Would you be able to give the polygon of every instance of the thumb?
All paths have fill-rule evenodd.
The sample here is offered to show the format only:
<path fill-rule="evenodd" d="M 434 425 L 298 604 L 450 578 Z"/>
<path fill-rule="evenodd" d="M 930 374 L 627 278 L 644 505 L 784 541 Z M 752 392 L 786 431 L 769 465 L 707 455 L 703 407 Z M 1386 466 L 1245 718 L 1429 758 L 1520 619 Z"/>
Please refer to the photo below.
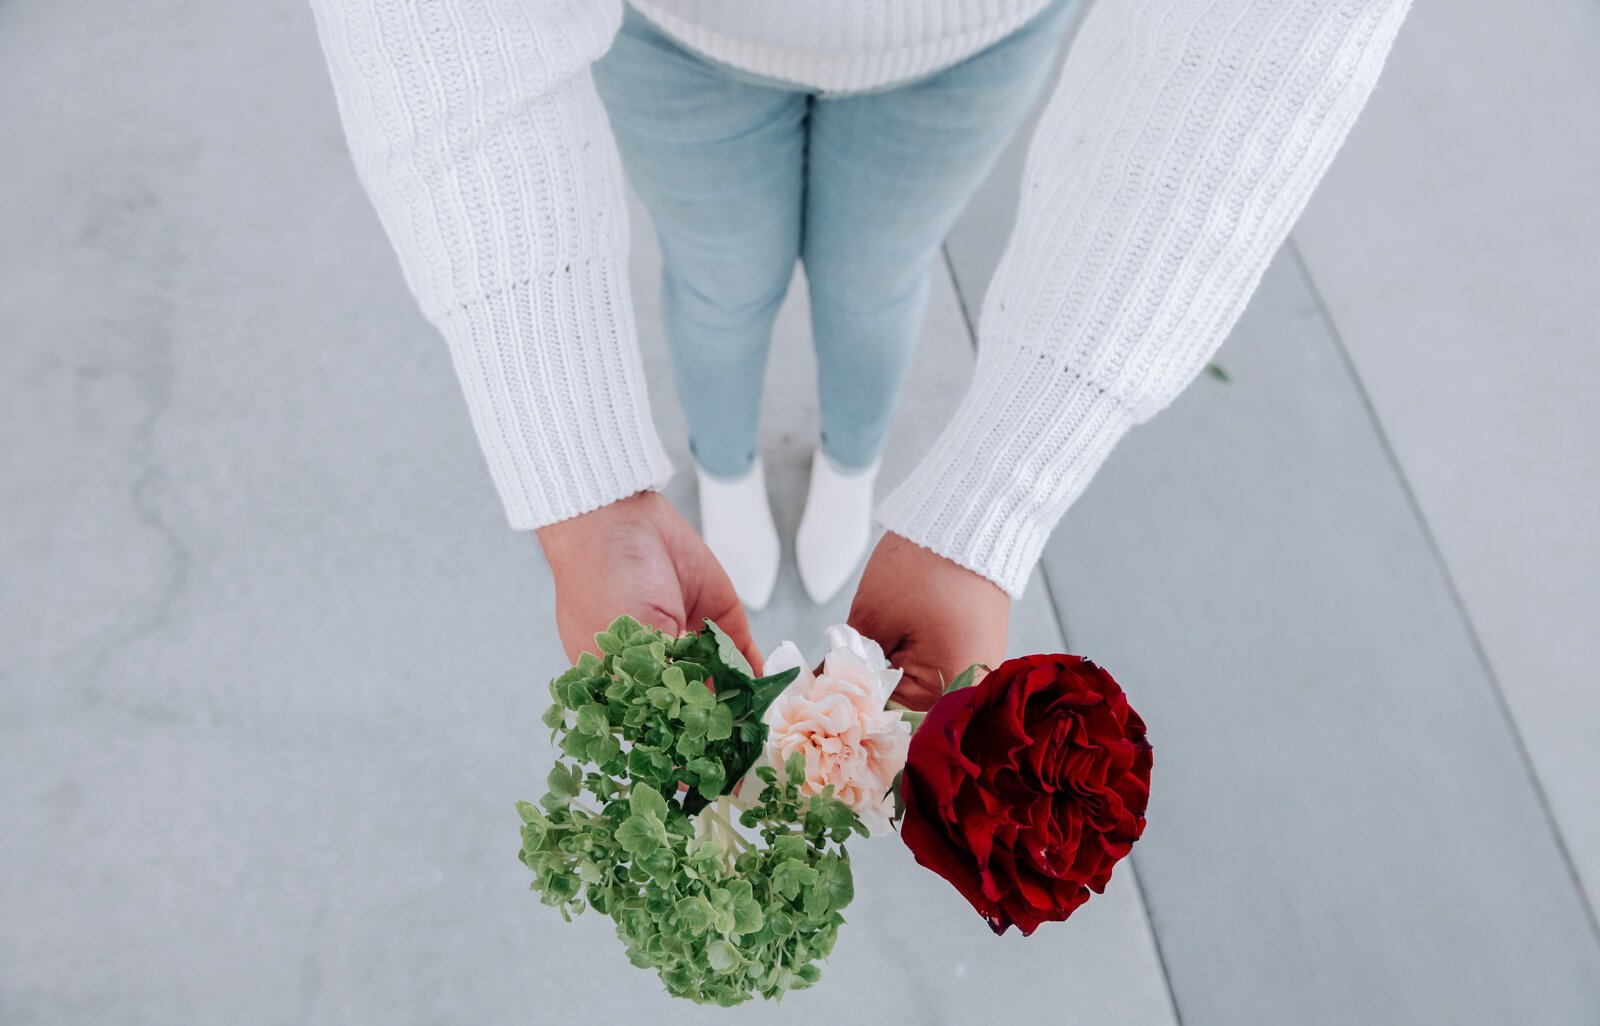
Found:
<path fill-rule="evenodd" d="M 937 674 L 930 674 L 920 671 L 905 673 L 895 691 L 894 698 L 912 710 L 927 712 L 936 703 L 943 693 L 944 683 Z"/>
<path fill-rule="evenodd" d="M 733 595 L 733 600 L 695 615 L 690 627 L 691 631 L 707 626 L 701 620 L 701 615 L 713 620 L 732 641 L 750 667 L 750 671 L 759 678 L 767 662 L 750 632 L 750 621 L 744 613 L 744 603 L 739 602 L 738 595 Z M 730 595 L 734 589 L 730 586 Z"/>
<path fill-rule="evenodd" d="M 754 674 L 758 678 L 764 675 L 764 658 L 759 649 L 752 640 L 746 645 L 741 646 L 740 650 L 745 655 L 751 666 Z"/>
<path fill-rule="evenodd" d="M 710 619 L 727 634 L 749 663 L 755 676 L 762 676 L 764 660 L 752 634 L 744 607 L 725 571 L 708 550 L 704 550 L 704 558 L 695 561 L 695 566 L 686 576 L 693 579 L 684 581 L 686 606 L 690 611 L 688 629 L 700 629 L 702 619 Z"/>
<path fill-rule="evenodd" d="M 681 592 L 687 619 L 686 629 L 695 630 L 702 628 L 704 619 L 711 619 L 727 634 L 749 663 L 757 676 L 761 674 L 763 659 L 753 639 L 744 608 L 726 572 L 704 541 L 681 518 L 675 516 L 664 536 Z"/>
<path fill-rule="evenodd" d="M 735 597 L 733 604 L 721 617 L 710 616 L 729 636 L 749 663 L 756 677 L 762 676 L 764 669 L 764 659 L 759 648 L 754 641 L 743 606 Z"/>

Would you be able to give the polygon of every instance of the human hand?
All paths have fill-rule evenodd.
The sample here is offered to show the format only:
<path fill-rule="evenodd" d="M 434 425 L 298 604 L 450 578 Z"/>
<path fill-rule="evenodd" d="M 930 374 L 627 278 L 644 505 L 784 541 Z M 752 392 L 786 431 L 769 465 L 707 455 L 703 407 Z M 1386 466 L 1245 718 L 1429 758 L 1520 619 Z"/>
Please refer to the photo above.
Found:
<path fill-rule="evenodd" d="M 624 614 L 674 635 L 702 628 L 702 619 L 710 618 L 731 637 L 759 675 L 762 667 L 761 653 L 753 641 L 745 612 L 724 570 L 703 541 L 663 495 L 645 490 L 585 514 L 538 529 L 537 533 L 555 580 L 557 628 L 568 658 L 575 662 L 582 651 L 595 651 L 594 634 L 605 630 L 616 617 Z"/>
<path fill-rule="evenodd" d="M 880 644 L 891 664 L 904 670 L 894 698 L 914 710 L 928 710 L 940 696 L 944 685 L 976 661 L 994 668 L 1004 659 L 1011 599 L 1001 588 L 982 576 L 892 532 L 882 536 L 869 559 L 848 616 L 848 624 Z"/>

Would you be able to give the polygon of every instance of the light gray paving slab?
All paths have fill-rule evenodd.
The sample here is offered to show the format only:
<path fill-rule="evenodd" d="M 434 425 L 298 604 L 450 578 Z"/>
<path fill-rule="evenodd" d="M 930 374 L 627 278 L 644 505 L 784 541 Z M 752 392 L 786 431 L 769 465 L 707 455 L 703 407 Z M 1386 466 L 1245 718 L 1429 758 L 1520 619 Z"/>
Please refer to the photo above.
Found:
<path fill-rule="evenodd" d="M 1600 891 L 1600 670 L 1600 322 L 1600 7 L 1586 0 L 1553 0 L 1529 8 L 1470 0 L 1448 4 L 1419 4 L 1401 36 L 1377 95 L 1297 230 L 1297 240 L 1442 553 L 1514 715 L 1592 901 Z"/>
<path fill-rule="evenodd" d="M 1279 260 L 1223 353 L 1233 384 L 1203 378 L 1166 412 L 1128 438 L 1057 531 L 1045 555 L 1049 578 L 1071 642 L 1113 669 L 1148 720 L 1156 753 L 1149 831 L 1134 856 L 1168 968 L 1179 1013 L 1186 1024 L 1588 1024 L 1600 1019 L 1600 950 L 1533 784 L 1442 572 L 1306 284 L 1294 265 Z"/>
<path fill-rule="evenodd" d="M 1004 250 L 1015 222 L 1026 155 L 1040 113 L 1049 94 L 1048 89 L 997 159 L 994 166 L 953 227 L 946 241 L 945 251 L 964 311 L 975 327 L 981 309 L 983 297 Z M 1067 45 L 1057 57 L 1057 70 L 1070 51 L 1070 35 Z"/>
<path fill-rule="evenodd" d="M 997 159 L 995 166 L 967 206 L 947 237 L 945 251 L 960 300 L 974 327 L 982 308 L 982 300 L 1005 248 L 1015 221 L 1027 148 L 1037 116 L 1037 110 Z"/>
<path fill-rule="evenodd" d="M 548 579 L 531 538 L 506 531 L 441 346 L 417 314 L 351 170 L 303 4 L 189 5 L 168 0 L 110 10 L 78 0 L 15 0 L 0 7 L 0 181 L 0 731 L 0 1023 L 13 1024 L 704 1022 L 709 1012 L 664 998 L 652 977 L 629 968 L 601 918 L 564 925 L 526 893 L 511 803 L 536 789 L 551 755 L 536 719 L 545 680 L 560 664 Z M 969 1022 L 995 1014 L 1161 1024 L 1172 1020 L 1132 875 L 1124 874 L 1065 928 L 997 941 L 953 893 L 890 840 L 859 850 L 859 900 L 821 989 L 718 1018 L 730 1022 Z M 928 406 L 903 420 L 888 478 L 901 473 L 968 372 L 964 363 L 924 358 L 913 390 Z M 803 610 L 789 570 L 786 596 L 759 623 L 763 637 L 810 636 L 838 612 Z M 1036 602 L 1019 610 L 1018 645 L 1055 647 L 1048 614 Z M 803 391 L 772 406 L 776 437 L 807 438 Z M 779 458 L 780 515 L 792 529 L 803 469 Z M 803 356 L 791 311 L 783 334 L 796 360 Z M 666 388 L 656 402 L 672 438 Z M 959 350 L 947 333 L 929 348 Z"/>

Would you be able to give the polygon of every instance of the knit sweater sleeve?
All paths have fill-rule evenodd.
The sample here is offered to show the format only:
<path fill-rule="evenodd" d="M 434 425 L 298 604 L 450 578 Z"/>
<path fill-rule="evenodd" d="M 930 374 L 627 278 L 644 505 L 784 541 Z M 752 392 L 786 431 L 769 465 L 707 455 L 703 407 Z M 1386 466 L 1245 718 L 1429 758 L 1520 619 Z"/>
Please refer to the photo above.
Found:
<path fill-rule="evenodd" d="M 1229 331 L 1371 91 L 1410 0 L 1119 0 L 1097 3 L 1086 18 L 1030 146 L 1017 222 L 982 308 L 977 366 L 969 391 L 926 459 L 877 511 L 883 526 L 991 579 L 1013 596 L 1019 595 L 1052 529 L 1129 427 L 1158 413 L 1196 376 Z"/>
<path fill-rule="evenodd" d="M 628 234 L 620 165 L 609 125 L 590 78 L 589 65 L 606 51 L 620 24 L 621 0 L 311 0 L 352 155 L 415 297 L 447 342 L 478 438 L 512 527 L 533 529 L 664 483 L 672 469 L 653 427 L 632 312 L 627 273 Z"/>

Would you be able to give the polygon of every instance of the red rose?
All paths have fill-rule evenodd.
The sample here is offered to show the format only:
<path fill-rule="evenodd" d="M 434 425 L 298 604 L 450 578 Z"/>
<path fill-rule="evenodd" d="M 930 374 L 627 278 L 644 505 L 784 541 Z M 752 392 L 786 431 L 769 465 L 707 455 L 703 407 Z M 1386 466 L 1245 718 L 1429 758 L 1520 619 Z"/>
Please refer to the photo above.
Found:
<path fill-rule="evenodd" d="M 1094 892 L 1103 892 L 1116 862 L 1127 854 L 1144 829 L 1152 755 L 1143 723 L 1111 676 L 1093 662 L 1071 655 L 1038 655 L 1006 661 L 977 684 L 942 696 L 913 735 L 903 777 L 904 816 L 900 834 L 918 862 L 949 880 L 999 934 L 1014 924 L 1027 936 L 1042 922 L 1064 920 Z"/>

